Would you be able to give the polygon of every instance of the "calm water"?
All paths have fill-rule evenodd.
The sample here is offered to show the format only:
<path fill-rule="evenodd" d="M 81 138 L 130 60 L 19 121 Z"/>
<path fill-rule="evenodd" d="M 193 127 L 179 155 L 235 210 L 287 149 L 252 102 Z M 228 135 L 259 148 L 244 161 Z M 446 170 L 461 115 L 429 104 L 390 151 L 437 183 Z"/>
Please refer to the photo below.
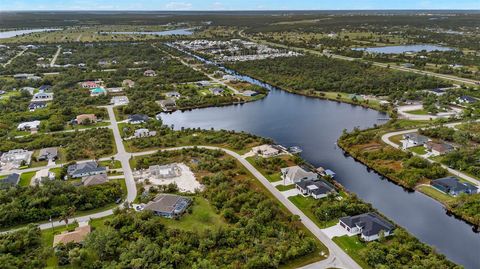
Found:
<path fill-rule="evenodd" d="M 256 102 L 240 105 L 201 109 L 184 112 L 179 111 L 163 115 L 164 124 L 173 125 L 177 129 L 184 127 L 194 127 L 236 130 L 249 132 L 260 136 L 273 138 L 276 142 L 286 146 L 299 146 L 304 150 L 301 156 L 316 166 L 328 167 L 337 173 L 337 180 L 364 200 L 370 203 L 388 217 L 411 232 L 422 241 L 435 247 L 450 259 L 469 268 L 480 268 L 480 235 L 473 232 L 472 226 L 447 215 L 439 203 L 418 192 L 407 192 L 402 188 L 382 178 L 375 173 L 370 171 L 363 165 L 346 156 L 335 144 L 343 129 L 351 129 L 356 126 L 363 128 L 383 123 L 378 118 L 385 118 L 384 114 L 357 106 L 295 95 L 261 84 L 272 90 L 265 99 Z M 246 77 L 241 77 L 248 80 L 253 81 Z"/>
<path fill-rule="evenodd" d="M 398 46 L 390 46 L 380 47 L 358 48 L 354 48 L 353 50 L 367 51 L 368 52 L 374 53 L 395 54 L 399 54 L 407 52 L 419 52 L 424 50 L 428 52 L 435 51 L 448 51 L 452 50 L 452 48 L 434 45 L 402 45 Z"/>
<path fill-rule="evenodd" d="M 142 31 L 122 32 L 103 32 L 101 33 L 112 34 L 126 34 L 145 35 L 156 35 L 160 36 L 173 35 L 189 35 L 193 34 L 193 33 L 192 29 L 174 29 L 176 30 L 160 31 L 156 31 L 150 32 Z"/>
<path fill-rule="evenodd" d="M 10 31 L 0 32 L 0 39 L 9 38 L 25 34 L 35 33 L 38 32 L 55 31 L 62 30 L 60 29 L 32 29 L 28 30 L 20 30 Z"/>

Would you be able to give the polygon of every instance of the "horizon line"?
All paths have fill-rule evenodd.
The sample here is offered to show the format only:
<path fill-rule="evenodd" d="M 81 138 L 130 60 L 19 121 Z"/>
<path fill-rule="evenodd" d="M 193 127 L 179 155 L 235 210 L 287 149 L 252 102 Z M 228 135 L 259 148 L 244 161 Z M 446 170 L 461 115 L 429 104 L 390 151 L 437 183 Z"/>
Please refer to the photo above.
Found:
<path fill-rule="evenodd" d="M 82 9 L 43 9 L 21 10 L 0 10 L 0 13 L 11 12 L 50 12 L 55 11 L 59 12 L 64 11 L 92 12 L 108 11 L 113 12 L 134 12 L 138 11 L 145 12 L 235 12 L 268 11 L 272 12 L 293 11 L 357 11 L 480 11 L 480 9 L 455 9 L 447 8 L 443 9 L 441 8 L 437 9 L 425 8 L 418 8 L 414 9 L 209 9 L 184 9 L 162 10 L 135 9 L 98 9 L 94 10 Z"/>

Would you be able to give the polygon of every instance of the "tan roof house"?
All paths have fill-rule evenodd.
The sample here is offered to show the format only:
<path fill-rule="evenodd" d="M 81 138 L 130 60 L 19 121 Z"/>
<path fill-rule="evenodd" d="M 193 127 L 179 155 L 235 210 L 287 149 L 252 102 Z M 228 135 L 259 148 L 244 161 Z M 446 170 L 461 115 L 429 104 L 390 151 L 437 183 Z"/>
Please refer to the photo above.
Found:
<path fill-rule="evenodd" d="M 127 80 L 123 80 L 122 85 L 123 87 L 127 87 L 131 88 L 135 86 L 135 82 L 129 79 L 125 79 Z"/>
<path fill-rule="evenodd" d="M 76 228 L 75 231 L 69 232 L 65 232 L 54 236 L 53 247 L 54 247 L 61 243 L 66 244 L 70 242 L 80 243 L 83 242 L 86 237 L 91 231 L 91 228 L 89 224 L 82 226 Z"/>
<path fill-rule="evenodd" d="M 76 117 L 76 120 L 77 124 L 82 124 L 87 120 L 89 120 L 90 123 L 95 123 L 97 120 L 97 118 L 95 114 L 81 114 Z"/>

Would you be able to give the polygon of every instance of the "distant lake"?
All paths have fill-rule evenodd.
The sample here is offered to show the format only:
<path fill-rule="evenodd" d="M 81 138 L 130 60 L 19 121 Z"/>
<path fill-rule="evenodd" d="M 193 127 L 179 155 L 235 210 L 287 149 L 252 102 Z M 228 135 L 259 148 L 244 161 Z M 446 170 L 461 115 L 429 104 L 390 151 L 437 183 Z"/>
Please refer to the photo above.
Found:
<path fill-rule="evenodd" d="M 18 30 L 10 31 L 0 32 L 0 39 L 9 38 L 22 35 L 25 34 L 29 34 L 38 32 L 55 31 L 62 30 L 60 29 L 48 28 L 46 29 L 36 29 L 22 30 Z"/>
<path fill-rule="evenodd" d="M 435 51 L 448 51 L 453 50 L 452 48 L 435 45 L 402 45 L 398 46 L 394 46 L 376 47 L 358 48 L 354 48 L 351 50 L 364 51 L 374 53 L 395 54 L 399 54 L 407 52 L 417 52 L 424 51 L 424 50 L 428 52 Z"/>
<path fill-rule="evenodd" d="M 173 35 L 189 35 L 193 34 L 193 33 L 192 29 L 174 29 L 176 30 L 158 31 L 128 31 L 120 32 L 122 31 L 116 32 L 101 32 L 104 34 L 126 34 L 145 35 L 156 35 L 160 36 Z"/>

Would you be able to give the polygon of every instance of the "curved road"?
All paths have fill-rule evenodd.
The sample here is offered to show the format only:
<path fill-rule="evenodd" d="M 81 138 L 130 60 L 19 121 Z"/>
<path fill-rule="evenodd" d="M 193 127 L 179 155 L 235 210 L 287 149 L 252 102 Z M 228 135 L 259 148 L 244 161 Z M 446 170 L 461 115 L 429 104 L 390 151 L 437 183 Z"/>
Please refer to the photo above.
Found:
<path fill-rule="evenodd" d="M 409 130 L 399 131 L 383 134 L 381 138 L 383 142 L 397 149 L 401 149 L 403 148 L 399 145 L 391 141 L 390 138 L 394 136 L 401 135 L 414 132 L 418 132 L 419 129 L 413 129 Z M 462 178 L 469 181 L 474 184 L 478 186 L 480 186 L 480 181 L 475 178 L 472 177 L 457 170 L 451 168 L 443 164 L 439 164 L 450 173 L 454 175 Z M 451 123 L 443 125 L 447 127 L 453 128 L 458 125 L 463 123 L 465 122 L 457 122 L 455 123 Z M 421 157 L 432 163 L 436 162 L 426 157 L 422 155 L 412 152 L 413 155 Z"/>
<path fill-rule="evenodd" d="M 247 160 L 237 153 L 227 149 L 210 146 L 196 146 L 199 148 L 203 148 L 215 150 L 221 150 L 236 159 L 274 195 L 276 199 L 282 203 L 292 214 L 299 216 L 300 220 L 311 233 L 315 235 L 329 250 L 329 256 L 324 260 L 302 267 L 306 269 L 321 268 L 337 268 L 360 269 L 362 268 L 337 245 L 310 219 L 277 189 L 251 164 Z M 114 136 L 117 149 L 117 154 L 113 157 L 121 162 L 127 189 L 127 197 L 126 202 L 131 203 L 136 198 L 137 192 L 136 186 L 129 160 L 134 156 L 151 155 L 159 150 L 132 153 L 128 153 L 125 149 L 115 116 L 113 106 L 109 106 L 104 106 L 107 110 L 110 118 L 111 126 Z M 75 221 L 80 222 L 86 222 L 91 220 L 108 216 L 113 214 L 113 208 L 105 211 L 87 215 L 70 218 L 67 222 L 71 223 Z M 64 220 L 39 224 L 39 229 L 47 229 L 65 225 Z M 188 148 L 193 148 L 193 146 L 180 147 L 164 149 L 160 149 L 161 151 L 174 150 L 178 150 Z M 46 167 L 38 167 L 36 168 L 21 170 L 21 172 L 32 171 L 37 171 Z M 107 156 L 105 159 L 111 159 Z"/>

